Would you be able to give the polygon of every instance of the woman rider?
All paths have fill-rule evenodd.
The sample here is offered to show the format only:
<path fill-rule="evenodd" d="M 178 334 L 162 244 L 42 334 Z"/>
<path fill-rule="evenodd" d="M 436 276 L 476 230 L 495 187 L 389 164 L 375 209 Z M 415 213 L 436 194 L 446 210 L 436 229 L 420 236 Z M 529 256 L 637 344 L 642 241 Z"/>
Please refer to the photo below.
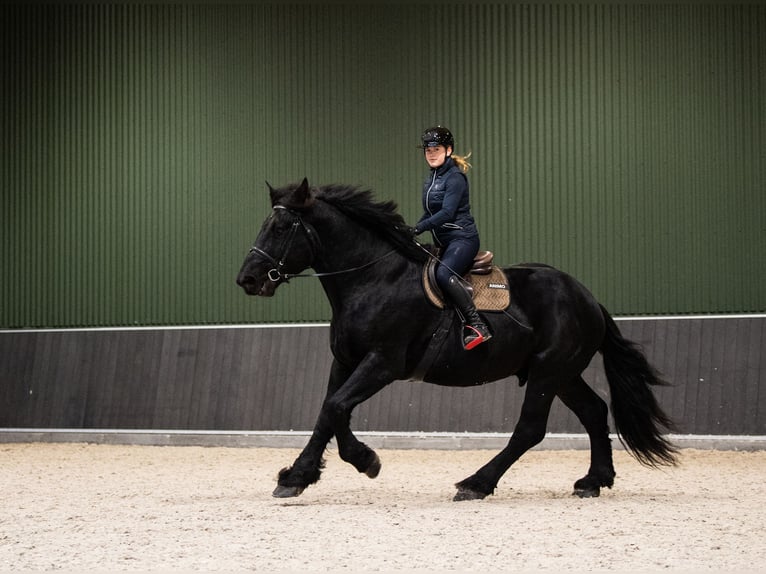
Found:
<path fill-rule="evenodd" d="M 468 180 L 465 174 L 470 166 L 464 157 L 453 155 L 454 139 L 450 131 L 442 126 L 426 129 L 421 136 L 425 159 L 431 170 L 424 183 L 422 200 L 424 213 L 413 229 L 415 236 L 430 230 L 436 244 L 441 248 L 440 262 L 436 270 L 436 279 L 439 287 L 457 309 L 465 322 L 464 339 L 464 348 L 468 350 L 490 339 L 491 334 L 476 309 L 471 295 L 464 285 L 462 277 L 470 268 L 480 246 L 479 234 L 470 209 Z"/>

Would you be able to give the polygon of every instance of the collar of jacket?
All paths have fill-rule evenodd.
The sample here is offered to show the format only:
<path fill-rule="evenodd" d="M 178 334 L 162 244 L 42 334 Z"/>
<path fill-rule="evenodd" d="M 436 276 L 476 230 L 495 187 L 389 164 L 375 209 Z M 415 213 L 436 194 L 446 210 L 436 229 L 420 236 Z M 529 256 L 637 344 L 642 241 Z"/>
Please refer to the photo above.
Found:
<path fill-rule="evenodd" d="M 436 168 L 432 168 L 432 172 L 435 172 L 438 177 L 446 173 L 450 169 L 456 165 L 454 161 L 450 155 L 442 165 Z"/>

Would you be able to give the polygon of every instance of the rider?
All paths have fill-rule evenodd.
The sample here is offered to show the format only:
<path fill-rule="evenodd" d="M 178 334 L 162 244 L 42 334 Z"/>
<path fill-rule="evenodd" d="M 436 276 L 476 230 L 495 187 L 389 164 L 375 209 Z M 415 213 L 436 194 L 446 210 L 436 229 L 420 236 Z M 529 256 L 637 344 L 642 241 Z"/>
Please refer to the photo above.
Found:
<path fill-rule="evenodd" d="M 462 276 L 469 270 L 480 245 L 478 230 L 470 210 L 468 181 L 465 174 L 470 166 L 464 157 L 453 155 L 454 137 L 448 129 L 438 126 L 425 130 L 421 136 L 425 159 L 430 168 L 430 172 L 423 185 L 423 203 L 424 213 L 413 229 L 415 236 L 430 230 L 436 244 L 441 248 L 440 262 L 436 270 L 436 280 L 443 294 L 447 295 L 465 322 L 464 348 L 469 350 L 491 338 L 491 333 L 477 311 L 470 293 L 463 284 Z"/>

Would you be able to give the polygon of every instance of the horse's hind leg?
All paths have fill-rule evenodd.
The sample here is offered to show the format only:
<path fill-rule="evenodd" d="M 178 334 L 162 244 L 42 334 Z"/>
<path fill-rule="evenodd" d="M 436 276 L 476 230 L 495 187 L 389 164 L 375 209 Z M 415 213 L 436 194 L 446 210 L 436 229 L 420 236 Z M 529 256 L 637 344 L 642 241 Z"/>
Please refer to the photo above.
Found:
<path fill-rule="evenodd" d="M 599 497 L 601 487 L 611 488 L 614 482 L 615 472 L 613 464 L 612 451 L 607 417 L 608 411 L 606 403 L 587 384 L 582 377 L 578 376 L 570 384 L 562 385 L 557 394 L 565 405 L 573 411 L 585 428 L 589 436 L 591 449 L 591 462 L 587 475 L 575 482 L 573 494 L 582 497 Z"/>
<path fill-rule="evenodd" d="M 544 439 L 549 413 L 559 380 L 551 378 L 541 380 L 530 377 L 519 419 L 507 446 L 490 461 L 473 475 L 456 484 L 458 491 L 452 500 L 456 501 L 482 499 L 493 493 L 501 477 L 524 453 Z"/>

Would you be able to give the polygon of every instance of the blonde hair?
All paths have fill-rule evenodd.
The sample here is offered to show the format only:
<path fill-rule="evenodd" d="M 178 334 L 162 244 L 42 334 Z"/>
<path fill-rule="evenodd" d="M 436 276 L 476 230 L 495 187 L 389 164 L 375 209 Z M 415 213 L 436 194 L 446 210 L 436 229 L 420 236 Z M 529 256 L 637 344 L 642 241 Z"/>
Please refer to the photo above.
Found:
<path fill-rule="evenodd" d="M 471 155 L 470 151 L 466 156 L 460 156 L 453 153 L 450 157 L 452 158 L 455 163 L 463 173 L 467 173 L 472 166 L 467 160 Z"/>

